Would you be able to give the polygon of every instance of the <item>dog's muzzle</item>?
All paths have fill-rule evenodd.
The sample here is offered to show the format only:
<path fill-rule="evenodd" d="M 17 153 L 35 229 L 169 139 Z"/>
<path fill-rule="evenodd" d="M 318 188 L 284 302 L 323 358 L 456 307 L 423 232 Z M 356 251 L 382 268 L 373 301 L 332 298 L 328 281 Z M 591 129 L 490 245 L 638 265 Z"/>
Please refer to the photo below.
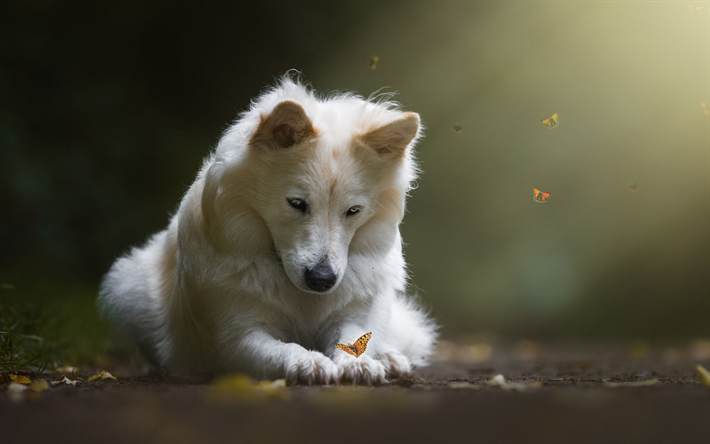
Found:
<path fill-rule="evenodd" d="M 307 286 L 311 291 L 320 292 L 325 292 L 333 288 L 337 281 L 337 276 L 330 265 L 322 261 L 313 268 L 310 268 L 305 271 L 304 276 L 305 282 Z"/>

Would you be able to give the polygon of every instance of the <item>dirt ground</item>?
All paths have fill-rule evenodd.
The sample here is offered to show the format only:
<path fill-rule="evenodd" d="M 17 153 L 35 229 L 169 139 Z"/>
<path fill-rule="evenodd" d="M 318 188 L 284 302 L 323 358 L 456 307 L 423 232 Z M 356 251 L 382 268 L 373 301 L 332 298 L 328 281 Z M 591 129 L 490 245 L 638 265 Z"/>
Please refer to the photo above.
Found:
<path fill-rule="evenodd" d="M 527 443 L 710 443 L 710 388 L 701 386 L 694 368 L 699 363 L 710 369 L 710 359 L 697 360 L 685 354 L 652 353 L 632 358 L 625 348 L 556 346 L 523 358 L 512 350 L 498 350 L 484 362 L 452 356 L 417 371 L 413 380 L 396 380 L 380 387 L 291 387 L 277 391 L 275 396 L 241 392 L 217 393 L 213 385 L 175 385 L 154 377 L 126 375 L 131 370 L 115 369 L 119 381 L 103 381 L 56 387 L 18 402 L 10 400 L 6 391 L 0 395 L 0 434 L 3 443 L 121 443 L 126 442 L 157 443 L 225 442 L 236 443 L 347 443 L 351 442 L 422 443 L 474 442 Z M 484 384 L 497 373 L 514 382 L 543 382 L 541 387 L 528 386 L 510 391 Z M 654 386 L 612 386 L 616 383 L 655 380 Z"/>

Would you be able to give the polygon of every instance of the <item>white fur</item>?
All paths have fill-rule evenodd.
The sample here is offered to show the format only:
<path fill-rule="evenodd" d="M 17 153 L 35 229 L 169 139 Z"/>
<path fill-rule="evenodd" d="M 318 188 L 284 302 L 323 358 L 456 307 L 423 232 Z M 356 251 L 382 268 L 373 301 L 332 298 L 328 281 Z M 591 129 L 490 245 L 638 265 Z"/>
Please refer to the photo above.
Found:
<path fill-rule="evenodd" d="M 258 378 L 286 378 L 292 383 L 336 383 L 342 380 L 368 384 L 410 374 L 413 365 L 425 365 L 436 340 L 436 325 L 405 294 L 407 276 L 399 229 L 406 197 L 417 172 L 412 150 L 421 133 L 418 114 L 402 112 L 392 101 L 362 98 L 349 93 L 321 98 L 300 82 L 287 76 L 257 99 L 224 134 L 212 155 L 207 159 L 166 230 L 154 235 L 145 245 L 118 259 L 102 282 L 100 306 L 133 335 L 149 360 L 155 365 L 166 366 L 171 372 L 190 373 L 213 371 L 217 373 L 244 372 Z M 323 293 L 312 293 L 304 282 L 303 271 L 325 260 L 337 276 L 335 287 Z M 336 343 L 352 342 L 370 330 L 373 335 L 365 353 L 358 359 L 334 347 Z M 308 123 L 316 131 L 291 147 L 279 148 L 278 125 L 285 122 L 287 129 L 308 134 Z M 286 198 L 303 198 L 310 206 L 306 215 L 291 207 Z M 360 213 L 346 218 L 347 209 L 361 205 Z"/>

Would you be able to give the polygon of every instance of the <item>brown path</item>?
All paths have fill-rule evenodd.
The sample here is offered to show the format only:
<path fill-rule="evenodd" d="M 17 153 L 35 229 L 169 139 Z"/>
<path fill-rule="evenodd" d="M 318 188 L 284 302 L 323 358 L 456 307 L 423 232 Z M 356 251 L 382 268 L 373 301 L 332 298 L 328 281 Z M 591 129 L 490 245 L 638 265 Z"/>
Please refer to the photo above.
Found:
<path fill-rule="evenodd" d="M 674 362 L 652 355 L 635 361 L 618 351 L 586 349 L 583 353 L 572 348 L 557 348 L 531 360 L 520 360 L 511 353 L 498 353 L 484 363 L 440 362 L 419 371 L 414 381 L 398 381 L 376 388 L 349 388 L 297 387 L 286 389 L 286 397 L 214 395 L 209 387 L 174 385 L 147 377 L 119 378 L 118 382 L 85 383 L 79 387 L 58 387 L 42 393 L 39 399 L 13 404 L 4 393 L 0 395 L 0 435 L 3 443 L 37 442 L 108 443 L 134 442 L 157 443 L 216 442 L 249 443 L 301 442 L 306 443 L 376 442 L 437 443 L 453 442 L 596 443 L 710 443 L 710 388 L 700 386 L 693 367 L 698 362 L 710 368 L 710 361 L 696 362 L 686 356 Z M 516 382 L 544 381 L 542 387 L 509 392 L 483 383 L 497 372 Z M 645 387 L 607 387 L 606 382 L 658 379 L 658 384 Z M 449 384 L 467 381 L 477 388 L 454 388 Z"/>

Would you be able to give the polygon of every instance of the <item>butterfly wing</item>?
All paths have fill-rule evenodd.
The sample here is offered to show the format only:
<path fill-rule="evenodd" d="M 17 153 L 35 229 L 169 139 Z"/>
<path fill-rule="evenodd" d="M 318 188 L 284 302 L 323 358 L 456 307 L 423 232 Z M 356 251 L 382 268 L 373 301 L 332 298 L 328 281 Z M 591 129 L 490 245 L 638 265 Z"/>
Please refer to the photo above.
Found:
<path fill-rule="evenodd" d="M 544 119 L 541 121 L 545 126 L 549 128 L 553 128 L 557 126 L 559 122 L 557 113 L 554 113 L 550 118 Z"/>
<path fill-rule="evenodd" d="M 354 356 L 359 356 L 354 349 L 353 344 L 335 344 L 335 347 L 340 349 Z"/>
<path fill-rule="evenodd" d="M 534 200 L 539 203 L 544 203 L 551 194 L 552 193 L 549 193 L 543 192 L 536 188 L 534 188 Z"/>
<path fill-rule="evenodd" d="M 357 339 L 353 345 L 355 352 L 355 356 L 359 357 L 361 355 L 366 351 L 367 345 L 373 333 L 369 332 Z"/>

